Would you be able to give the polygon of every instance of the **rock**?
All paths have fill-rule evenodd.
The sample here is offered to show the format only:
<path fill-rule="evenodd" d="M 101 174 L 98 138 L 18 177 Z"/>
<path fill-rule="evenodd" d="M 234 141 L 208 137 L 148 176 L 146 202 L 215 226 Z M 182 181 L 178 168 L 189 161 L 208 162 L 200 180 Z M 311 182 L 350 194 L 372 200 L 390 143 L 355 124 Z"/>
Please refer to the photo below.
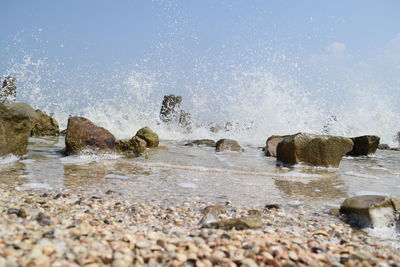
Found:
<path fill-rule="evenodd" d="M 163 100 L 162 105 L 160 112 L 160 120 L 166 123 L 169 123 L 178 119 L 178 113 L 180 109 L 180 105 L 182 100 L 182 96 L 170 95 L 166 95 Z"/>
<path fill-rule="evenodd" d="M 154 132 L 148 127 L 143 127 L 145 128 L 141 128 L 135 135 L 146 141 L 147 145 L 147 147 L 157 147 L 159 144 L 159 139 L 158 135 Z"/>
<path fill-rule="evenodd" d="M 98 150 L 102 150 L 109 151 L 114 149 L 115 145 L 115 137 L 107 130 L 94 124 L 89 120 L 85 118 L 81 117 L 71 117 L 68 119 L 67 130 L 65 139 L 66 147 L 66 152 L 69 154 L 76 154 L 80 152 L 85 149 Z"/>
<path fill-rule="evenodd" d="M 117 139 L 115 146 L 115 150 L 118 152 L 123 153 L 127 153 L 142 154 L 146 149 L 147 145 L 146 141 L 137 136 L 135 136 L 130 139 L 118 140 Z"/>
<path fill-rule="evenodd" d="M 16 79 L 13 77 L 7 76 L 3 82 L 2 85 L 0 92 L 0 103 L 11 103 L 15 102 L 16 98 L 16 87 L 15 82 L 16 84 Z"/>
<path fill-rule="evenodd" d="M 389 145 L 385 144 L 379 144 L 378 147 L 379 150 L 389 150 L 390 149 Z"/>
<path fill-rule="evenodd" d="M 34 127 L 33 127 L 31 132 L 31 136 L 58 136 L 60 132 L 58 122 L 52 117 L 46 114 L 40 110 L 36 110 L 36 117 L 34 120 Z"/>
<path fill-rule="evenodd" d="M 219 152 L 227 150 L 234 151 L 243 151 L 242 147 L 239 145 L 237 141 L 230 139 L 220 139 L 216 144 L 216 151 Z"/>
<path fill-rule="evenodd" d="M 277 160 L 286 165 L 293 165 L 301 163 L 313 166 L 338 167 L 343 156 L 353 148 L 353 141 L 349 138 L 324 135 L 319 135 L 304 133 L 298 133 L 294 135 L 286 137 L 277 145 Z"/>
<path fill-rule="evenodd" d="M 366 136 L 353 137 L 352 140 L 354 145 L 352 150 L 351 151 L 347 153 L 347 155 L 352 156 L 367 156 L 367 155 L 375 153 L 378 147 L 380 139 L 380 137 L 371 135 L 364 135 Z"/>
<path fill-rule="evenodd" d="M 268 138 L 266 142 L 266 146 L 264 150 L 265 154 L 265 156 L 272 157 L 276 157 L 276 152 L 277 146 L 287 135 L 284 136 L 274 135 Z"/>
<path fill-rule="evenodd" d="M 217 221 L 220 214 L 222 214 L 226 212 L 226 206 L 218 205 L 211 205 L 206 207 L 202 210 L 203 215 L 202 219 L 199 221 L 199 225 L 202 226 Z"/>
<path fill-rule="evenodd" d="M 368 227 L 384 227 L 388 226 L 393 225 L 396 219 L 396 212 L 399 212 L 400 204 L 399 200 L 391 198 L 385 196 L 373 195 L 362 195 L 348 198 L 343 202 L 340 208 L 340 214 L 346 214 L 348 219 L 349 223 L 361 228 Z"/>
<path fill-rule="evenodd" d="M 191 115 L 190 113 L 183 110 L 181 110 L 179 120 L 179 124 L 188 131 L 191 131 L 192 126 L 192 122 Z"/>
<path fill-rule="evenodd" d="M 237 230 L 252 229 L 256 229 L 261 228 L 263 224 L 262 219 L 262 217 L 257 214 L 258 215 L 251 215 L 238 218 L 233 218 L 224 220 L 220 220 L 215 222 L 208 223 L 203 225 L 204 228 L 221 228 L 226 230 L 235 228 Z"/>
<path fill-rule="evenodd" d="M 27 151 L 28 140 L 30 135 L 31 130 L 34 124 L 30 117 L 31 114 L 26 110 L 20 107 L 27 104 L 19 103 L 15 103 L 11 104 L 0 104 L 0 155 L 12 154 L 17 155 L 24 155 Z M 32 110 L 34 115 L 36 113 Z"/>
<path fill-rule="evenodd" d="M 214 141 L 210 139 L 198 139 L 200 140 L 195 140 L 189 143 L 185 144 L 185 146 L 202 146 L 211 147 L 215 147 L 216 145 L 215 141 Z"/>

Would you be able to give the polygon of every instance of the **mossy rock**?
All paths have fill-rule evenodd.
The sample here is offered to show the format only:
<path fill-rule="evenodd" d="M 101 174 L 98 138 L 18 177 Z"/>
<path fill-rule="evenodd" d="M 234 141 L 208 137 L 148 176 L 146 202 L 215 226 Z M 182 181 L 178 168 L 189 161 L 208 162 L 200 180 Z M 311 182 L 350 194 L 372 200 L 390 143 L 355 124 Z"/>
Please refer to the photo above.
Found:
<path fill-rule="evenodd" d="M 136 134 L 138 137 L 146 141 L 147 145 L 147 147 L 157 147 L 159 144 L 159 138 L 157 134 L 148 127 L 144 127 L 139 130 L 138 131 Z"/>
<path fill-rule="evenodd" d="M 147 145 L 146 141 L 137 136 L 135 136 L 130 139 L 126 139 L 118 140 L 116 141 L 115 150 L 120 153 L 132 153 L 140 155 L 144 153 L 146 149 Z"/>

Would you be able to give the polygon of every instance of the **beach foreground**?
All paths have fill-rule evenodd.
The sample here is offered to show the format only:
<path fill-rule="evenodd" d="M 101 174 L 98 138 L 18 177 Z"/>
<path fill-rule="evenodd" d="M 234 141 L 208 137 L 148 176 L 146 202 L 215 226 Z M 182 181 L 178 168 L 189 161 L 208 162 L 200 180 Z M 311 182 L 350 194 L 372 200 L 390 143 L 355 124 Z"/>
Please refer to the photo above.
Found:
<path fill-rule="evenodd" d="M 65 190 L 61 192 L 19 191 L 11 186 L 1 185 L 0 192 L 0 266 L 123 266 L 213 266 L 327 266 L 398 266 L 400 260 L 398 249 L 385 245 L 377 239 L 351 227 L 337 219 L 332 221 L 332 215 L 315 213 L 308 209 L 286 206 L 260 210 L 263 226 L 259 229 L 231 230 L 200 228 L 198 223 L 202 217 L 202 209 L 213 203 L 204 203 L 198 198 L 177 206 L 167 206 L 156 201 L 143 202 L 122 200 L 119 194 L 110 190 L 102 194 L 94 194 L 83 189 Z M 233 218 L 247 215 L 247 211 L 229 207 L 222 218 Z"/>

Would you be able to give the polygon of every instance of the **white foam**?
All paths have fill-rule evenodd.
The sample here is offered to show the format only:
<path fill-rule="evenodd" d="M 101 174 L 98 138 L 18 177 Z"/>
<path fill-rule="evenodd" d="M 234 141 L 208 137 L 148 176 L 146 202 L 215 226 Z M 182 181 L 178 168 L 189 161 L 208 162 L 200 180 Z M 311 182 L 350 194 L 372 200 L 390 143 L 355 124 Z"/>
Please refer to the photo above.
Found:
<path fill-rule="evenodd" d="M 182 183 L 178 183 L 178 186 L 185 188 L 190 188 L 194 189 L 198 187 L 196 184 L 189 182 L 180 182 Z"/>
<path fill-rule="evenodd" d="M 344 172 L 344 175 L 359 177 L 363 178 L 374 179 L 374 180 L 379 179 L 377 176 L 366 174 L 361 173 L 352 171 L 347 171 L 349 172 Z"/>
<path fill-rule="evenodd" d="M 114 174 L 108 174 L 104 176 L 106 177 L 104 178 L 111 179 L 115 179 L 126 180 L 130 178 L 129 176 Z"/>
<path fill-rule="evenodd" d="M 62 164 L 68 164 L 83 165 L 92 162 L 97 162 L 103 160 L 114 160 L 122 157 L 124 156 L 116 154 L 112 153 L 100 154 L 95 154 L 91 153 L 93 154 L 87 154 L 73 155 L 65 157 L 61 157 L 60 160 Z"/>
<path fill-rule="evenodd" d="M 10 154 L 2 157 L 0 157 L 0 166 L 3 165 L 11 164 L 18 161 L 21 158 L 12 154 Z"/>

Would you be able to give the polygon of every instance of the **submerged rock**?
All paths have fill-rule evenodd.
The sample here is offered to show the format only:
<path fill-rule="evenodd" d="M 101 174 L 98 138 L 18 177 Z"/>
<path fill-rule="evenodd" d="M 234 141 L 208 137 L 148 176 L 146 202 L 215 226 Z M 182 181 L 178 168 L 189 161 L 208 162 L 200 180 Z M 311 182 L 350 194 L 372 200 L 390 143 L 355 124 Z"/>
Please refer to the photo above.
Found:
<path fill-rule="evenodd" d="M 216 145 L 215 141 L 210 139 L 198 139 L 200 140 L 195 140 L 184 145 L 187 146 L 200 146 L 215 147 Z"/>
<path fill-rule="evenodd" d="M 27 105 L 22 103 L 14 104 L 0 104 L 0 155 L 12 154 L 17 155 L 24 155 L 27 151 L 28 140 L 31 132 L 31 130 L 34 125 L 29 113 L 25 109 L 21 108 L 21 105 Z"/>
<path fill-rule="evenodd" d="M 3 82 L 0 91 L 0 103 L 11 103 L 15 102 L 16 98 L 16 79 L 13 77 L 7 76 Z"/>
<path fill-rule="evenodd" d="M 148 127 L 144 127 L 139 130 L 138 131 L 136 134 L 138 137 L 146 141 L 147 145 L 147 147 L 157 147 L 159 144 L 159 138 L 157 134 Z"/>
<path fill-rule="evenodd" d="M 36 110 L 36 119 L 34 119 L 34 127 L 33 127 L 31 132 L 31 136 L 58 136 L 60 132 L 58 122 L 52 117 L 46 114 L 40 110 Z"/>
<path fill-rule="evenodd" d="M 352 150 L 351 151 L 347 153 L 347 155 L 352 156 L 367 156 L 367 155 L 375 153 L 379 145 L 380 139 L 380 137 L 371 135 L 364 135 L 366 136 L 353 137 L 352 140 L 354 145 Z"/>
<path fill-rule="evenodd" d="M 378 147 L 379 150 L 389 150 L 390 148 L 391 147 L 387 144 L 379 144 Z"/>
<path fill-rule="evenodd" d="M 241 147 L 237 141 L 230 139 L 220 139 L 216 144 L 216 152 L 227 151 L 225 150 L 234 151 L 243 151 L 242 147 Z"/>
<path fill-rule="evenodd" d="M 297 133 L 297 134 L 285 137 L 277 146 L 277 160 L 283 164 L 292 165 L 301 163 L 313 166 L 338 167 L 343 156 L 353 148 L 353 141 L 349 138 L 335 136 L 319 135 L 304 133 Z"/>
<path fill-rule="evenodd" d="M 202 225 L 203 228 L 215 228 L 228 230 L 231 229 L 241 230 L 250 229 L 258 229 L 262 227 L 263 225 L 262 217 L 260 212 L 256 210 L 250 210 L 249 212 L 249 216 L 245 216 L 238 218 L 233 218 L 222 220 L 220 220 Z"/>
<path fill-rule="evenodd" d="M 160 120 L 166 123 L 169 123 L 178 119 L 180 107 L 182 99 L 182 97 L 181 96 L 171 95 L 166 95 L 163 100 L 162 105 L 160 112 Z"/>
<path fill-rule="evenodd" d="M 368 227 L 384 227 L 393 225 L 396 219 L 397 215 L 400 210 L 400 201 L 396 199 L 384 196 L 374 195 L 364 195 L 362 196 L 357 196 L 346 199 L 342 204 L 340 208 L 340 213 L 347 215 L 349 223 L 361 228 Z"/>
<path fill-rule="evenodd" d="M 118 152 L 123 153 L 127 153 L 142 154 L 146 149 L 147 145 L 146 141 L 137 136 L 135 136 L 130 139 L 117 140 L 115 146 L 115 150 Z"/>
<path fill-rule="evenodd" d="M 66 152 L 69 154 L 76 154 L 80 152 L 85 149 L 98 150 L 113 150 L 115 146 L 115 137 L 107 130 L 103 128 L 96 125 L 89 120 L 85 118 L 81 117 L 69 117 L 68 122 L 65 140 L 66 148 Z"/>
<path fill-rule="evenodd" d="M 278 144 L 288 135 L 281 136 L 277 135 L 273 135 L 268 138 L 266 142 L 266 146 L 264 150 L 265 154 L 265 156 L 272 157 L 276 157 L 276 151 Z"/>

